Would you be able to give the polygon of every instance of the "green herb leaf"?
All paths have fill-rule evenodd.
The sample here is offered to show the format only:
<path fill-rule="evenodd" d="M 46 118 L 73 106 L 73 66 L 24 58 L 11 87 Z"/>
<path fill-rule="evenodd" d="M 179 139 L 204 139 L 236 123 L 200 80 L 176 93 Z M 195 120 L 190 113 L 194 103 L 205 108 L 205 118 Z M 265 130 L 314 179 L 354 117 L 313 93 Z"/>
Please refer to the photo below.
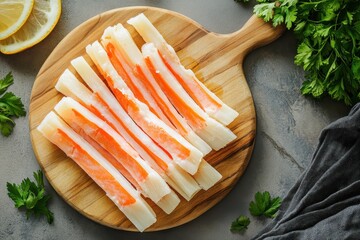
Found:
<path fill-rule="evenodd" d="M 9 116 L 13 116 L 17 117 L 24 116 L 26 115 L 26 111 L 25 111 L 23 103 L 22 103 L 20 98 L 16 96 L 11 92 L 6 92 L 0 99 L 0 111 L 2 111 Z"/>
<path fill-rule="evenodd" d="M 8 196 L 13 200 L 16 208 L 25 208 L 26 212 L 27 219 L 32 215 L 38 216 L 45 215 L 49 224 L 53 222 L 53 213 L 49 210 L 47 206 L 50 199 L 50 196 L 45 193 L 43 178 L 43 174 L 40 170 L 33 173 L 36 183 L 31 181 L 29 178 L 25 178 L 19 185 L 12 183 L 7 183 Z"/>
<path fill-rule="evenodd" d="M 250 223 L 250 219 L 246 216 L 240 216 L 232 222 L 230 230 L 233 232 L 241 232 L 247 229 L 247 228 Z"/>
<path fill-rule="evenodd" d="M 278 210 L 281 204 L 282 200 L 278 197 L 271 199 L 270 193 L 266 191 L 262 193 L 258 191 L 255 195 L 255 201 L 251 201 L 249 206 L 249 210 L 252 215 L 255 216 L 263 216 L 271 218 L 273 218 Z"/>
<path fill-rule="evenodd" d="M 6 92 L 9 86 L 13 84 L 13 77 L 10 71 L 4 78 L 0 80 L 0 131 L 2 135 L 7 137 L 12 133 L 15 123 L 11 118 L 17 118 L 21 116 L 25 116 L 26 112 L 23 104 L 20 98 L 11 92 Z"/>
<path fill-rule="evenodd" d="M 264 21 L 268 22 L 273 16 L 273 11 L 275 7 L 275 2 L 271 2 L 273 3 L 261 3 L 254 6 L 254 13 L 258 16 L 264 19 Z"/>
<path fill-rule="evenodd" d="M 11 72 L 10 72 L 2 79 L 0 79 L 0 95 L 1 95 L 6 91 L 9 86 L 13 84 L 13 76 Z"/>

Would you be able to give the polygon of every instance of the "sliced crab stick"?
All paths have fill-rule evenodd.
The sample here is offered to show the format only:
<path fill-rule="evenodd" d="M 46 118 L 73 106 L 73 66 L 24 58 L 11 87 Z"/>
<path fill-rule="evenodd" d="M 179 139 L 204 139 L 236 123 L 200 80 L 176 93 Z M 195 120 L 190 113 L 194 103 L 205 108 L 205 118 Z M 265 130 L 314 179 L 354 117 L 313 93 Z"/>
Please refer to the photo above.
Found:
<path fill-rule="evenodd" d="M 125 140 L 122 136 L 121 136 L 105 122 L 103 121 L 79 103 L 69 97 L 64 97 L 54 108 L 57 113 L 71 126 L 75 124 L 81 127 L 84 132 L 97 142 L 114 157 L 117 161 L 121 163 L 136 181 L 147 196 L 156 203 L 163 197 L 171 192 L 170 188 L 157 172 L 155 172 Z"/>
<path fill-rule="evenodd" d="M 161 90 L 155 80 L 148 82 L 146 77 L 152 78 L 151 74 L 147 69 L 142 57 L 141 53 L 136 46 L 127 30 L 120 24 L 106 29 L 102 38 L 102 42 L 113 62 L 115 67 L 120 65 L 124 67 L 129 74 L 136 74 L 137 78 L 130 80 L 134 83 L 128 85 L 137 88 L 134 92 L 140 91 L 150 93 L 156 101 L 157 103 L 179 133 L 193 145 L 197 148 L 205 155 L 211 151 L 211 147 L 192 130 L 184 118 L 180 115 Z M 145 88 L 141 87 L 137 87 L 139 80 L 140 79 L 141 84 L 145 85 Z M 117 67 L 117 72 L 120 72 Z M 136 71 L 132 72 L 136 69 Z"/>
<path fill-rule="evenodd" d="M 106 45 L 106 52 L 110 61 L 114 68 L 124 81 L 126 83 L 126 87 L 130 89 L 134 96 L 142 102 L 148 105 L 149 109 L 158 117 L 168 125 L 173 127 L 173 125 L 163 112 L 155 100 L 146 88 L 140 79 L 137 78 L 130 68 L 130 67 L 125 61 L 123 57 L 120 52 L 116 50 L 114 46 L 110 43 Z"/>
<path fill-rule="evenodd" d="M 70 126 L 76 131 L 74 132 L 76 132 L 82 137 L 93 147 L 110 163 L 133 185 L 138 191 L 142 192 L 142 190 L 140 186 L 137 182 L 125 168 L 121 163 L 120 163 L 107 151 L 94 140 L 85 133 L 80 126 L 75 123 Z M 175 208 L 180 200 L 174 191 L 171 191 L 171 192 L 163 197 L 156 203 L 162 210 L 168 214 L 170 214 Z"/>
<path fill-rule="evenodd" d="M 130 135 L 109 109 L 107 105 L 99 98 L 97 94 L 93 93 L 86 87 L 67 69 L 60 77 L 55 87 L 60 92 L 66 96 L 72 97 L 85 106 L 91 111 L 110 125 L 127 140 L 130 145 L 138 151 L 141 157 L 149 163 L 152 168 L 156 171 L 166 180 L 169 185 L 188 201 L 200 190 L 200 188 L 196 181 L 185 171 L 176 165 L 174 165 L 171 159 L 161 148 L 156 145 L 151 145 L 147 146 L 151 151 L 145 149 L 134 140 L 135 136 Z M 141 135 L 145 141 L 149 137 L 146 135 Z"/>
<path fill-rule="evenodd" d="M 238 112 L 231 108 L 213 93 L 201 82 L 197 78 L 193 71 L 184 67 L 173 48 L 168 44 L 160 33 L 143 13 L 142 13 L 128 20 L 128 23 L 133 26 L 146 42 L 150 43 L 151 42 L 159 49 L 162 59 L 168 68 L 173 74 L 181 85 L 201 108 L 210 116 L 225 125 L 229 124 L 238 116 Z"/>
<path fill-rule="evenodd" d="M 213 149 L 218 150 L 224 147 L 236 138 L 236 135 L 230 130 L 215 120 L 211 118 L 198 106 L 177 81 L 170 71 L 166 67 L 161 58 L 158 51 L 152 43 L 147 43 L 143 45 L 142 50 L 145 61 L 152 74 L 170 100 L 180 113 L 197 132 Z"/>
<path fill-rule="evenodd" d="M 195 174 L 197 171 L 203 155 L 200 151 L 188 142 L 179 134 L 167 125 L 149 110 L 148 106 L 136 99 L 130 89 L 126 85 L 122 78 L 118 74 L 109 60 L 105 51 L 98 42 L 95 42 L 85 48 L 87 52 L 106 80 L 108 85 L 119 102 L 125 111 L 130 115 L 137 125 L 141 127 L 152 139 L 169 152 L 175 162 L 180 166 L 191 174 Z"/>
<path fill-rule="evenodd" d="M 148 204 L 143 200 L 139 194 L 123 176 L 108 162 L 88 143 L 73 130 L 61 119 L 53 112 L 50 112 L 43 120 L 37 129 L 51 142 L 56 145 L 78 164 L 105 192 L 110 199 L 114 202 L 125 215 L 135 226 L 139 231 L 143 231 L 154 223 L 156 222 L 156 216 Z"/>
<path fill-rule="evenodd" d="M 86 133 L 77 123 L 73 123 L 72 125 L 71 123 L 71 128 L 78 134 L 86 141 L 96 150 L 110 163 L 131 183 L 138 191 L 142 191 L 140 186 L 137 182 L 126 169 L 120 162 L 116 160 L 113 156 L 94 140 L 88 135 Z"/>

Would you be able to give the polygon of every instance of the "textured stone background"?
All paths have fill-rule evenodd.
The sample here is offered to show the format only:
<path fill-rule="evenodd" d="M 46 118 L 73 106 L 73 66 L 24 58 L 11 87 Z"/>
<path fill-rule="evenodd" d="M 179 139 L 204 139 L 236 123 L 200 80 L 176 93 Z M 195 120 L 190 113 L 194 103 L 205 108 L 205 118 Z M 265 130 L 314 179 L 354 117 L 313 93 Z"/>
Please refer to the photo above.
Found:
<path fill-rule="evenodd" d="M 24 177 L 30 177 L 33 171 L 39 169 L 30 142 L 27 117 L 16 120 L 15 132 L 8 138 L 0 137 L 0 239 L 199 239 L 248 239 L 259 231 L 269 220 L 263 219 L 257 220 L 253 218 L 248 230 L 243 234 L 234 234 L 229 231 L 230 224 L 240 213 L 249 215 L 248 205 L 256 192 L 267 190 L 272 194 L 282 196 L 286 193 L 309 163 L 321 129 L 332 121 L 346 114 L 349 109 L 341 104 L 332 102 L 328 99 L 316 100 L 300 95 L 299 90 L 304 77 L 304 72 L 293 64 L 293 58 L 296 52 L 296 41 L 291 33 L 286 32 L 280 39 L 249 54 L 244 63 L 245 74 L 254 97 L 257 114 L 257 132 L 255 149 L 249 165 L 244 175 L 228 196 L 216 206 L 195 220 L 180 227 L 160 232 L 138 234 L 115 230 L 102 226 L 82 216 L 59 197 L 51 187 L 46 186 L 53 198 L 49 207 L 55 213 L 55 223 L 49 226 L 44 219 L 32 219 L 27 221 L 24 214 L 15 209 L 6 194 L 6 181 L 19 183 Z M 12 70 L 16 83 L 9 89 L 20 96 L 28 110 L 30 93 L 36 74 L 47 57 L 58 42 L 80 23 L 100 13 L 114 8 L 137 5 L 144 5 L 160 7 L 179 12 L 195 20 L 209 30 L 220 33 L 230 33 L 239 29 L 252 14 L 252 5 L 240 5 L 231 0 L 195 0 L 191 1 L 163 0 L 128 0 L 114 1 L 88 0 L 76 1 L 62 0 L 63 11 L 60 21 L 49 37 L 39 44 L 25 52 L 10 56 L 0 55 L 0 78 Z"/>

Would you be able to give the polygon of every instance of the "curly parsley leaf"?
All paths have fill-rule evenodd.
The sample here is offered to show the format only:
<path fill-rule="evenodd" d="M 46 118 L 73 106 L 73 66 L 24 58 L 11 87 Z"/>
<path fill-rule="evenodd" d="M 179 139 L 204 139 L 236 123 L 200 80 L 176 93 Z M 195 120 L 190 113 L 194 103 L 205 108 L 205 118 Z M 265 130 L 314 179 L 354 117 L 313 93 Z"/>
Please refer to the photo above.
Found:
<path fill-rule="evenodd" d="M 275 217 L 275 215 L 278 210 L 280 206 L 282 201 L 280 197 L 277 197 L 272 199 L 269 192 L 266 191 L 262 193 L 258 191 L 255 195 L 255 201 L 251 201 L 250 204 L 249 209 L 250 213 L 254 216 L 263 216 L 271 218 Z"/>
<path fill-rule="evenodd" d="M 250 219 L 246 216 L 240 216 L 232 222 L 230 229 L 233 232 L 241 232 L 247 229 L 249 224 L 250 224 Z"/>
<path fill-rule="evenodd" d="M 16 208 L 25 209 L 27 219 L 32 215 L 38 217 L 42 215 L 46 216 L 48 223 L 51 224 L 54 218 L 53 213 L 49 210 L 47 206 L 49 201 L 51 197 L 47 194 L 45 192 L 43 177 L 43 174 L 40 169 L 39 171 L 33 173 L 34 178 L 35 182 L 31 181 L 29 178 L 25 178 L 20 184 L 11 183 L 7 182 L 8 195 L 14 202 Z"/>
<path fill-rule="evenodd" d="M 23 104 L 20 98 L 11 92 L 6 92 L 8 87 L 12 85 L 14 81 L 10 71 L 4 78 L 0 80 L 0 131 L 3 136 L 8 136 L 12 133 L 15 123 L 11 118 L 17 118 L 21 116 L 25 116 L 26 112 Z"/>

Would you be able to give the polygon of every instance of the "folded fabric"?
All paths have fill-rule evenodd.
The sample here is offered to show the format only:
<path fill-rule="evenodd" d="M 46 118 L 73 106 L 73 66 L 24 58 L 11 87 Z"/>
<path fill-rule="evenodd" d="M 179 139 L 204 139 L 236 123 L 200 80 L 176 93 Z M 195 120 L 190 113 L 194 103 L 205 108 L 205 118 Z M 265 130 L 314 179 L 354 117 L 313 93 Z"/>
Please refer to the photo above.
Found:
<path fill-rule="evenodd" d="M 322 131 L 319 142 L 310 164 L 284 199 L 282 205 L 276 218 L 257 235 L 252 239 L 292 239 L 314 239 L 318 240 L 325 239 L 360 239 L 360 103 L 357 103 L 350 112 L 348 116 L 342 118 L 332 123 Z"/>

